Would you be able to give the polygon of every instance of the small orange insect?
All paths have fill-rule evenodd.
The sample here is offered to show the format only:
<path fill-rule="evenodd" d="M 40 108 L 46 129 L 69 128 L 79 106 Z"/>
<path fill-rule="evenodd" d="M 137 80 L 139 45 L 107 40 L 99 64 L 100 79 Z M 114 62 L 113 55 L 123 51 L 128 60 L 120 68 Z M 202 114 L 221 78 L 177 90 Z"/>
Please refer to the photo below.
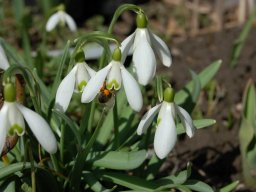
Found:
<path fill-rule="evenodd" d="M 106 88 L 106 83 L 105 81 L 102 87 L 101 86 L 100 92 L 98 96 L 98 99 L 100 103 L 104 104 L 108 102 L 112 97 L 114 95 L 113 91 Z"/>

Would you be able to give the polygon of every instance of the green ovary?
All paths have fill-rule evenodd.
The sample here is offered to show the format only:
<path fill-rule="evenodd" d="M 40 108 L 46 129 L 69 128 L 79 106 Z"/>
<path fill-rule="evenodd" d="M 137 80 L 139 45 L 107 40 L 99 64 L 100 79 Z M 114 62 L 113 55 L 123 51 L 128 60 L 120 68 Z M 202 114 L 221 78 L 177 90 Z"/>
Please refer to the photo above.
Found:
<path fill-rule="evenodd" d="M 111 81 L 112 82 L 107 83 L 107 89 L 112 89 L 113 86 L 115 90 L 118 90 L 120 87 L 120 85 L 115 79 Z"/>
<path fill-rule="evenodd" d="M 12 136 L 16 133 L 20 136 L 23 134 L 24 130 L 22 127 L 17 124 L 13 124 L 15 125 L 12 125 L 8 131 L 8 135 Z"/>
<path fill-rule="evenodd" d="M 87 85 L 87 82 L 85 80 L 81 81 L 78 85 L 78 88 L 79 92 L 82 92 L 84 87 Z"/>

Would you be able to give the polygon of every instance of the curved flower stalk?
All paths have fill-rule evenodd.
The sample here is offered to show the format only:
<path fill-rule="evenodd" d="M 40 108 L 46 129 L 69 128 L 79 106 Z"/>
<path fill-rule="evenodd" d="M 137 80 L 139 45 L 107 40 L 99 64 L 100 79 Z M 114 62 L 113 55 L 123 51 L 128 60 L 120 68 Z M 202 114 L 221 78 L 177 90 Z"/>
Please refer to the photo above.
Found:
<path fill-rule="evenodd" d="M 129 36 L 122 42 L 121 47 L 122 52 L 123 56 L 122 63 L 123 63 L 130 49 L 132 49 L 133 53 L 133 57 L 134 69 L 138 79 L 139 83 L 143 85 L 146 85 L 154 78 L 156 70 L 156 64 L 155 51 L 163 64 L 167 67 L 171 67 L 172 60 L 170 52 L 167 45 L 156 35 L 150 31 L 147 27 L 147 19 L 143 13 L 139 13 L 136 20 L 137 22 L 137 28 L 135 32 Z"/>
<path fill-rule="evenodd" d="M 3 48 L 0 43 L 0 69 L 7 70 L 8 69 L 10 65 L 8 61 L 7 57 Z"/>
<path fill-rule="evenodd" d="M 25 131 L 25 125 L 24 118 L 34 135 L 45 150 L 49 153 L 55 153 L 57 150 L 57 142 L 55 137 L 48 124 L 40 115 L 33 111 L 16 102 L 15 101 L 16 94 L 15 93 L 15 87 L 11 84 L 6 84 L 4 90 L 5 100 L 2 108 L 0 111 L 0 153 L 2 152 L 5 142 L 7 135 L 12 136 L 16 134 L 20 136 L 24 135 Z"/>
<path fill-rule="evenodd" d="M 96 72 L 88 66 L 86 62 L 79 62 L 81 63 L 77 63 L 64 79 L 62 81 L 59 86 L 57 90 L 56 97 L 55 101 L 57 109 L 58 109 L 64 113 L 67 109 L 71 99 L 73 92 L 82 92 L 84 88 L 87 84 L 90 78 L 96 74 Z"/>
<path fill-rule="evenodd" d="M 60 10 L 59 10 L 55 13 L 52 15 L 51 15 L 46 24 L 46 31 L 50 32 L 51 31 L 59 24 L 62 26 L 64 26 L 66 24 L 72 32 L 74 32 L 78 29 L 77 28 L 76 24 L 74 20 L 70 15 L 65 12 L 63 7 L 61 5 Z"/>
<path fill-rule="evenodd" d="M 106 87 L 110 90 L 120 90 L 122 83 L 127 97 L 128 102 L 132 109 L 136 111 L 140 111 L 142 107 L 143 103 L 142 95 L 139 86 L 136 81 L 133 77 L 125 68 L 120 62 L 121 58 L 121 52 L 119 48 L 118 48 L 114 51 L 113 56 L 113 60 L 105 67 L 97 72 L 95 76 L 92 77 L 85 88 L 84 88 L 81 100 L 84 103 L 88 103 L 92 101 L 97 95 L 100 91 L 102 86 L 103 86 L 105 81 L 106 81 Z"/>
<path fill-rule="evenodd" d="M 175 118 L 177 114 L 186 131 L 186 133 L 190 138 L 194 135 L 195 129 L 192 120 L 189 114 L 182 108 L 176 105 L 173 101 L 174 96 L 173 89 L 167 88 L 164 93 L 164 101 L 149 110 L 143 117 L 138 126 L 137 130 L 137 134 L 140 135 L 146 131 L 154 119 L 158 112 L 157 125 L 154 140 L 154 147 L 156 155 L 161 159 L 165 158 L 168 154 L 173 148 L 176 142 L 177 138 Z"/>

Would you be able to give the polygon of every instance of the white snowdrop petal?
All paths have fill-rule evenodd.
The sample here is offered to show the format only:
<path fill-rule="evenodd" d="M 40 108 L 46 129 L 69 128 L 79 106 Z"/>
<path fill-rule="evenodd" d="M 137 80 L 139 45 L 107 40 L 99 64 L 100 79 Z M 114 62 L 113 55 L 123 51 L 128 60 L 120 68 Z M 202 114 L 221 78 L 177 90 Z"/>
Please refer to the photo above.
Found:
<path fill-rule="evenodd" d="M 170 67 L 172 63 L 172 59 L 170 51 L 168 47 L 164 41 L 156 35 L 149 31 L 151 38 L 151 43 L 152 41 L 154 51 L 156 52 L 160 59 L 164 66 L 165 65 L 166 67 Z"/>
<path fill-rule="evenodd" d="M 158 123 L 154 139 L 154 149 L 157 156 L 161 159 L 165 158 L 168 154 L 173 148 L 176 142 L 177 136 L 175 123 L 173 118 L 173 114 L 172 110 L 173 110 L 172 104 L 163 102 L 158 117 Z"/>
<path fill-rule="evenodd" d="M 122 79 L 124 88 L 128 102 L 132 109 L 136 111 L 140 111 L 143 105 L 143 100 L 142 96 L 141 91 L 138 84 L 131 74 L 122 66 L 121 69 Z"/>
<path fill-rule="evenodd" d="M 135 32 L 134 44 L 133 48 L 135 48 L 141 40 L 142 38 L 145 42 L 146 40 L 151 46 L 151 40 L 149 32 L 150 31 L 146 28 L 137 28 Z"/>
<path fill-rule="evenodd" d="M 38 141 L 47 152 L 51 154 L 55 153 L 57 150 L 57 142 L 55 137 L 49 125 L 46 121 L 46 120 L 41 117 L 40 115 L 33 111 L 19 104 L 17 104 L 17 106 L 20 111 L 23 115 L 27 123 L 34 135 Z"/>
<path fill-rule="evenodd" d="M 88 103 L 92 101 L 96 96 L 99 92 L 101 87 L 102 87 L 108 73 L 112 66 L 111 62 L 110 64 L 105 67 L 97 72 L 95 75 L 96 76 L 93 76 L 85 87 L 83 91 L 81 99 L 82 103 Z"/>
<path fill-rule="evenodd" d="M 186 133 L 190 138 L 193 137 L 193 136 L 195 132 L 195 128 L 193 124 L 193 122 L 190 116 L 187 112 L 187 111 L 180 107 L 176 105 L 177 113 L 186 131 Z"/>
<path fill-rule="evenodd" d="M 122 54 L 122 58 L 121 62 L 122 64 L 124 63 L 126 58 L 128 54 L 130 49 L 131 49 L 133 42 L 134 42 L 135 32 L 133 33 L 126 38 L 125 38 L 121 44 L 121 47 L 120 47 Z"/>
<path fill-rule="evenodd" d="M 77 30 L 77 26 L 74 20 L 71 16 L 66 13 L 65 14 L 65 20 L 70 30 L 74 32 Z"/>
<path fill-rule="evenodd" d="M 0 68 L 4 70 L 7 70 L 9 67 L 10 66 L 8 61 L 4 50 L 2 46 L 1 45 L 0 43 Z"/>
<path fill-rule="evenodd" d="M 76 80 L 77 64 L 62 81 L 59 86 L 56 93 L 55 104 L 56 108 L 61 111 L 64 112 L 67 110 L 69 104 L 74 91 L 75 83 Z"/>
<path fill-rule="evenodd" d="M 84 65 L 90 76 L 90 78 L 96 74 L 96 71 L 89 67 L 87 63 L 84 63 Z"/>
<path fill-rule="evenodd" d="M 57 12 L 51 16 L 48 20 L 46 24 L 46 31 L 48 31 L 48 32 L 53 30 L 56 26 L 60 20 L 61 18 L 60 19 L 60 14 Z"/>
<path fill-rule="evenodd" d="M 140 135 L 143 133 L 145 133 L 152 122 L 154 118 L 159 111 L 161 106 L 161 104 L 159 104 L 155 106 L 148 111 L 142 118 L 138 126 L 137 130 L 137 134 Z"/>
<path fill-rule="evenodd" d="M 143 85 L 147 85 L 153 78 L 155 76 L 156 68 L 156 61 L 154 53 L 150 45 L 146 39 L 147 38 L 141 38 L 141 39 L 138 43 L 134 49 L 133 59 L 135 71 L 136 72 L 139 83 Z"/>
<path fill-rule="evenodd" d="M 7 133 L 7 128 L 9 127 L 7 115 L 8 115 L 8 107 L 5 105 L 4 104 L 0 111 L 0 123 L 1 121 L 0 126 L 0 154 L 2 153 L 3 147 L 4 147 Z"/>

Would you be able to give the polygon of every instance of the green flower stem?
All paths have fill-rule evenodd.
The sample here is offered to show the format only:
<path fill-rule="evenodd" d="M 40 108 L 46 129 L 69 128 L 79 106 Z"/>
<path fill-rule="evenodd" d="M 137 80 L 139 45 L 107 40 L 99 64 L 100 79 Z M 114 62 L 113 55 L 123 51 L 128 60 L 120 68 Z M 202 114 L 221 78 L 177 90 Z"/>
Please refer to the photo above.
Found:
<path fill-rule="evenodd" d="M 99 121 L 98 122 L 97 126 L 92 136 L 87 144 L 85 148 L 85 153 L 88 154 L 88 153 L 92 147 L 96 139 L 99 132 L 100 128 L 101 127 L 104 120 L 104 118 L 106 114 L 106 108 L 103 108 L 103 110 Z"/>
<path fill-rule="evenodd" d="M 92 130 L 93 122 L 95 113 L 96 103 L 94 100 L 91 104 L 90 117 L 89 116 L 88 127 L 88 131 L 91 132 Z"/>
<path fill-rule="evenodd" d="M 85 148 L 79 151 L 76 157 L 74 167 L 73 165 L 72 173 L 70 179 L 70 184 L 72 187 L 73 191 L 78 191 L 80 183 L 81 180 L 80 180 L 85 162 L 86 157 L 90 151 L 93 146 L 94 142 L 95 142 L 99 132 L 101 126 L 102 126 L 106 113 L 106 109 L 104 108 L 101 115 L 100 120 L 99 120 L 96 128 L 94 131 L 94 132 L 89 141 L 85 147 Z"/>
<path fill-rule="evenodd" d="M 114 147 L 116 150 L 119 146 L 119 131 L 118 127 L 119 129 L 118 114 L 117 103 L 117 99 L 115 96 L 115 104 L 113 108 L 113 114 L 114 130 L 114 137 L 115 135 L 114 142 Z"/>
<path fill-rule="evenodd" d="M 32 147 L 29 143 L 29 148 L 28 146 L 29 151 L 28 153 L 31 165 L 31 178 L 32 188 L 32 192 L 36 192 L 36 180 L 35 171 L 34 160 L 32 152 Z"/>
<path fill-rule="evenodd" d="M 65 148 L 64 143 L 65 145 L 65 138 L 66 126 L 65 122 L 64 125 L 62 122 L 61 126 L 61 130 L 60 145 L 60 154 L 61 162 L 64 162 L 64 154 Z"/>
<path fill-rule="evenodd" d="M 58 163 L 58 159 L 57 159 L 55 154 L 51 154 L 50 157 L 53 164 L 54 171 L 58 173 L 60 173 L 60 168 Z"/>
<path fill-rule="evenodd" d="M 128 10 L 131 10 L 137 12 L 141 12 L 142 10 L 141 8 L 135 5 L 131 4 L 125 4 L 121 6 L 115 11 L 115 12 L 110 24 L 108 29 L 108 33 L 111 34 L 113 33 L 113 29 L 115 24 L 122 13 Z"/>

